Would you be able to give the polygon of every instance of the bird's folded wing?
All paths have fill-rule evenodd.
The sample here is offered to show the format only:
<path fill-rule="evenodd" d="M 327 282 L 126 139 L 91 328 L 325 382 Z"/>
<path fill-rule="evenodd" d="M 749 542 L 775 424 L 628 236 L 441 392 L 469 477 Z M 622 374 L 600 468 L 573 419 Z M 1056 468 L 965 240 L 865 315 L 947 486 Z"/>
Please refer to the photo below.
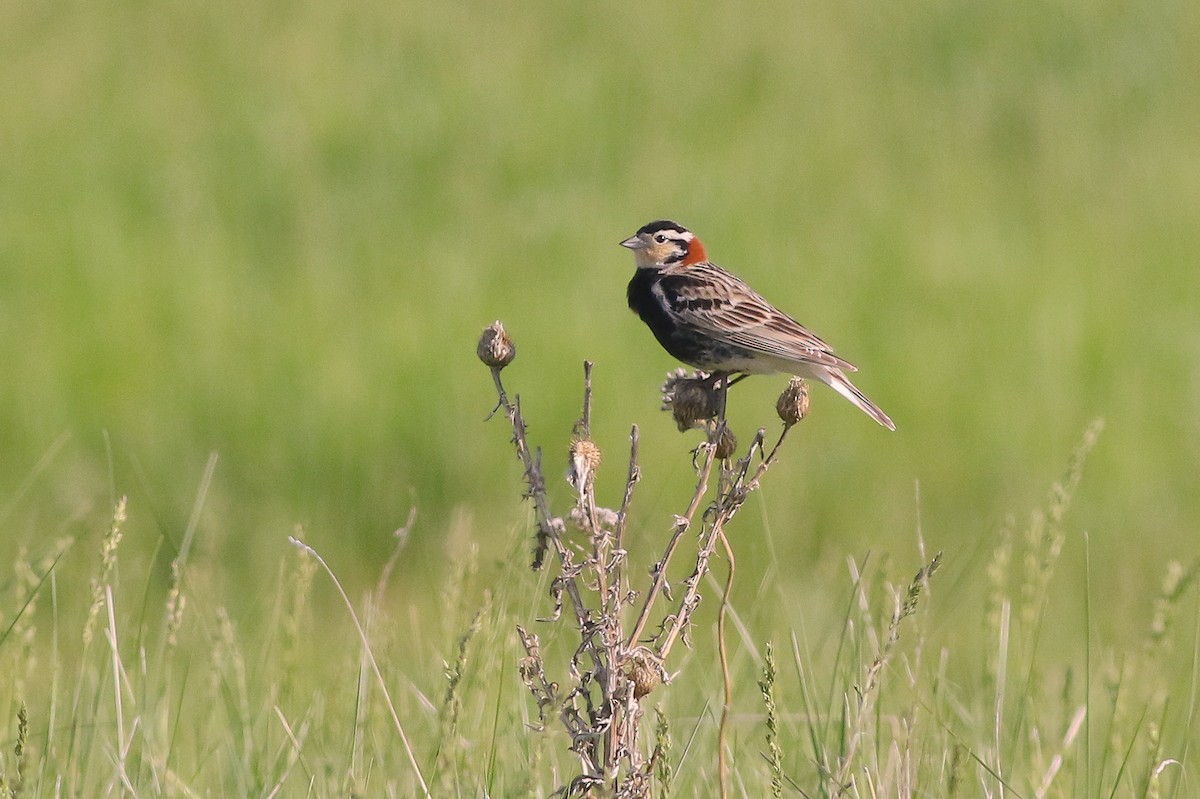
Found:
<path fill-rule="evenodd" d="M 687 267 L 686 271 L 663 276 L 659 285 L 671 314 L 677 323 L 719 341 L 778 358 L 839 368 L 848 371 L 856 371 L 856 367 L 834 354 L 828 345 L 789 316 L 781 312 L 733 275 L 711 264 L 695 264 Z"/>

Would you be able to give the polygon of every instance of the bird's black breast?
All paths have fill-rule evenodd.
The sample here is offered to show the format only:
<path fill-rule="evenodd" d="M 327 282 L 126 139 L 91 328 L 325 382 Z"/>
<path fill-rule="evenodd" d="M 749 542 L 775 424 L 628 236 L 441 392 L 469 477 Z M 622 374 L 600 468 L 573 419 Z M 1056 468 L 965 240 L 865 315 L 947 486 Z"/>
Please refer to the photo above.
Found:
<path fill-rule="evenodd" d="M 664 306 L 663 299 L 654 292 L 653 287 L 665 280 L 660 271 L 656 269 L 639 268 L 626 288 L 628 305 L 650 329 L 663 348 L 674 357 L 688 364 L 700 366 L 705 363 L 706 342 L 695 334 L 680 328 L 670 309 Z"/>
<path fill-rule="evenodd" d="M 627 286 L 627 299 L 629 307 L 642 319 L 661 340 L 660 332 L 669 335 L 675 328 L 674 322 L 653 291 L 653 286 L 660 278 L 660 270 L 639 268 Z"/>

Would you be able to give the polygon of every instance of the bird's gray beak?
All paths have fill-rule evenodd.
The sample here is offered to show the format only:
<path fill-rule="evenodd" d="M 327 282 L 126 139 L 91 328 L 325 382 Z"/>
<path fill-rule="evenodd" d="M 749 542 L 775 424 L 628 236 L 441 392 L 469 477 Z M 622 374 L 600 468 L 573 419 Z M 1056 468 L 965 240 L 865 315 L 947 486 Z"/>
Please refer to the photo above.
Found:
<path fill-rule="evenodd" d="M 644 249 L 649 245 L 642 239 L 635 235 L 621 242 L 621 246 L 625 247 L 632 250 L 639 250 Z"/>

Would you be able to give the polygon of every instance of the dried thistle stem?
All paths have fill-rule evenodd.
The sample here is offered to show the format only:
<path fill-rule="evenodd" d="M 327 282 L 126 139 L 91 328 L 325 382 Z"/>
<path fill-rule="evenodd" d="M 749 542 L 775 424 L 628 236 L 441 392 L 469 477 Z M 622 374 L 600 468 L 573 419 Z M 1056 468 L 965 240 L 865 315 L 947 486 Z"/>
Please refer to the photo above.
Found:
<path fill-rule="evenodd" d="M 725 524 L 734 516 L 751 493 L 756 490 L 762 477 L 774 463 L 791 427 L 785 426 L 772 449 L 747 480 L 749 467 L 756 452 L 762 452 L 765 433 L 761 428 L 756 434 L 745 456 L 739 460 L 733 470 L 731 482 L 726 490 L 722 491 L 710 509 L 711 519 L 707 521 L 708 529 L 697 556 L 695 570 L 685 581 L 685 592 L 678 605 L 678 611 L 670 617 L 656 654 L 661 658 L 666 659 L 679 635 L 687 630 L 692 615 L 699 603 L 699 588 L 718 540 L 723 533 Z"/>
<path fill-rule="evenodd" d="M 638 464 L 639 430 L 636 424 L 631 427 L 629 464 L 624 495 L 613 531 L 613 540 L 614 552 L 617 556 L 615 567 L 617 589 L 622 598 L 627 596 L 629 591 L 627 578 L 625 540 L 625 534 L 628 522 L 628 513 L 631 505 L 635 487 L 640 479 L 640 468 Z"/>
<path fill-rule="evenodd" d="M 565 528 L 561 519 L 552 516 L 540 463 L 540 450 L 535 458 L 528 443 L 526 425 L 521 413 L 519 396 L 509 403 L 498 369 L 493 368 L 492 373 L 499 400 L 499 408 L 503 408 L 513 429 L 513 444 L 523 465 L 529 496 L 533 501 L 538 529 L 533 568 L 542 568 L 546 549 L 553 549 L 560 568 L 560 576 L 554 580 L 554 590 L 565 592 L 570 602 L 576 625 L 582 638 L 577 654 L 585 653 L 592 663 L 593 675 L 604 689 L 604 707 L 598 711 L 602 726 L 611 729 L 610 691 L 616 681 L 616 671 L 597 639 L 604 636 L 583 599 L 578 577 L 584 567 L 575 563 L 561 536 Z M 564 715 L 564 722 L 573 739 L 573 748 L 584 766 L 584 779 L 607 779 L 607 757 L 613 746 L 609 732 L 604 733 L 603 749 L 604 759 L 599 764 L 592 752 L 595 744 L 594 736 L 584 734 L 578 724 L 586 724 L 581 715 L 569 724 Z M 598 529 L 594 499 L 587 499 L 591 494 L 590 480 L 585 480 L 583 491 L 589 520 L 594 532 Z M 576 689 L 587 703 L 591 701 L 584 685 Z M 564 702 L 564 713 L 578 713 L 568 702 Z M 585 368 L 585 380 L 590 383 L 590 363 Z M 584 419 L 590 423 L 590 409 L 585 406 Z M 587 401 L 590 404 L 590 390 L 585 390 Z"/>
<path fill-rule="evenodd" d="M 700 469 L 696 488 L 686 513 L 676 517 L 672 535 L 662 556 L 652 568 L 652 581 L 642 605 L 638 618 L 626 641 L 626 648 L 633 648 L 640 638 L 649 619 L 654 602 L 663 589 L 667 578 L 667 568 L 681 537 L 690 527 L 694 516 L 708 490 L 708 482 L 715 459 L 715 447 L 711 443 L 703 445 L 705 453 L 704 461 Z"/>

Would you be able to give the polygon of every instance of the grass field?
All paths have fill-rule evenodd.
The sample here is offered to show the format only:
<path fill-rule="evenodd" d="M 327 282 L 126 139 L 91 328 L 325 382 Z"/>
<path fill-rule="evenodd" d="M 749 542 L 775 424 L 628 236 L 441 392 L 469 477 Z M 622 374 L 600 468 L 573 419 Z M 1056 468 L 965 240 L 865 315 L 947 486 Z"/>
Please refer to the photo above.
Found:
<path fill-rule="evenodd" d="M 632 260 L 616 243 L 652 218 L 673 217 L 703 236 L 710 253 L 861 366 L 859 385 L 898 422 L 890 435 L 823 388 L 765 483 L 730 527 L 737 555 L 733 793 L 765 796 L 771 782 L 760 680 L 766 643 L 774 642 L 786 795 L 830 795 L 820 765 L 845 754 L 857 726 L 854 796 L 1187 796 L 1195 792 L 1200 633 L 1194 576 L 1200 505 L 1200 143 L 1200 7 L 1175 0 L 1121 6 L 919 0 L 905 5 L 768 2 L 754 7 L 355 2 L 243 5 L 216 3 L 0 4 L 0 457 L 0 675 L 0 748 L 5 788 L 20 796 L 414 796 L 420 784 L 399 740 L 402 726 L 433 795 L 546 796 L 574 773 L 564 736 L 527 730 L 537 711 L 518 678 L 515 628 L 547 613 L 546 577 L 526 572 L 531 516 L 503 420 L 483 421 L 496 398 L 473 349 L 480 328 L 503 317 L 520 353 L 506 372 L 556 479 L 579 408 L 582 360 L 593 359 L 600 496 L 619 503 L 630 424 L 640 425 L 643 479 L 633 506 L 630 550 L 646 567 L 691 491 L 697 434 L 680 435 L 659 407 L 658 386 L 672 363 L 624 304 Z M 672 730 L 673 796 L 712 795 L 719 705 L 711 594 L 659 705 Z M 893 600 L 937 550 L 945 557 L 857 722 L 852 697 L 884 643 Z M 758 377 L 735 389 L 730 418 L 740 437 L 777 424 L 772 408 L 785 379 Z M 287 541 L 298 534 L 328 560 L 367 627 L 395 720 L 331 580 Z M 1095 418 L 1105 420 L 1068 507 L 1052 491 Z M 384 588 L 379 579 L 413 507 L 417 516 Z M 571 488 L 554 478 L 550 497 L 565 504 Z M 128 497 L 115 550 L 114 510 Z"/>

